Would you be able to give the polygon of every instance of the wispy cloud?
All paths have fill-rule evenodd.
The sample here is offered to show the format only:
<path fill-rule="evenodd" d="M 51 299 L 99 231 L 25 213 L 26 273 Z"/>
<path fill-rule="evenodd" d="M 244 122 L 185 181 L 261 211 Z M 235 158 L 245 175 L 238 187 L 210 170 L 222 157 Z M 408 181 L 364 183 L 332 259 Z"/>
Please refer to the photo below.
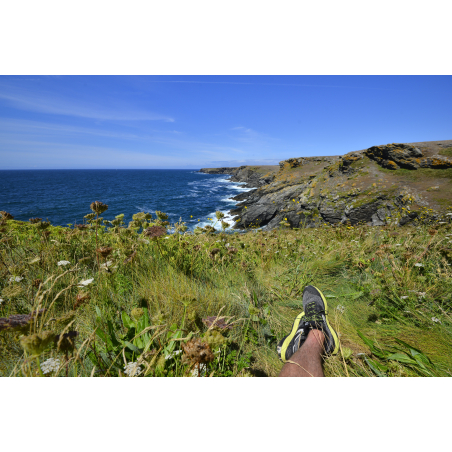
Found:
<path fill-rule="evenodd" d="M 45 93 L 30 89 L 26 89 L 22 86 L 19 90 L 15 85 L 2 83 L 0 85 L 0 99 L 17 109 L 47 114 L 86 118 L 104 121 L 156 121 L 175 122 L 174 118 L 161 114 L 143 110 L 130 105 L 126 105 L 114 102 L 107 105 L 89 101 L 59 96 L 57 97 L 53 94 Z"/>
<path fill-rule="evenodd" d="M 312 84 L 283 83 L 259 82 L 242 82 L 220 81 L 206 81 L 198 80 L 200 81 L 188 80 L 148 80 L 145 82 L 152 83 L 185 84 L 209 84 L 216 85 L 220 84 L 225 85 L 243 85 L 266 86 L 277 86 L 296 87 L 319 88 L 332 88 L 355 89 L 383 90 L 384 91 L 394 91 L 394 89 L 377 87 L 353 86 L 334 85 Z"/>

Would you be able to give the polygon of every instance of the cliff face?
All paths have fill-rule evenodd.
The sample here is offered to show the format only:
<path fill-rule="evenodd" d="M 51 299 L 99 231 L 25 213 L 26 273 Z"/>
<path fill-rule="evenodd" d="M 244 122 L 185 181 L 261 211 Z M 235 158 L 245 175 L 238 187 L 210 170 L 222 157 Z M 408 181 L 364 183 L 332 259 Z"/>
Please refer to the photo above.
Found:
<path fill-rule="evenodd" d="M 343 156 L 325 157 L 293 158 L 280 162 L 279 167 L 257 167 L 221 168 L 222 174 L 231 174 L 231 180 L 245 183 L 256 189 L 239 195 L 233 199 L 240 201 L 231 213 L 236 215 L 234 228 L 242 229 L 256 226 L 270 228 L 278 227 L 281 223 L 291 227 L 314 227 L 324 223 L 334 224 L 339 223 L 355 224 L 363 222 L 373 225 L 383 225 L 390 221 L 398 221 L 401 225 L 410 222 L 428 208 L 429 215 L 434 217 L 452 207 L 452 139 L 447 141 L 375 146 L 364 150 L 351 152 Z"/>

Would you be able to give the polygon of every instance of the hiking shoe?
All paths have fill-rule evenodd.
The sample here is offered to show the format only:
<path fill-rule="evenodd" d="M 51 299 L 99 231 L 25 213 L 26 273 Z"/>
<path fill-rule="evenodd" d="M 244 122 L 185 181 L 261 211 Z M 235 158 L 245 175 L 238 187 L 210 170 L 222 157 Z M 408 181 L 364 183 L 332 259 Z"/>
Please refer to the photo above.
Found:
<path fill-rule="evenodd" d="M 328 321 L 328 308 L 326 299 L 319 289 L 310 285 L 305 287 L 303 294 L 303 307 L 305 314 L 303 321 L 303 326 L 307 335 L 310 329 L 317 329 L 323 332 L 325 336 L 324 348 L 327 355 L 333 355 L 337 353 L 339 349 L 339 342 L 337 334 Z"/>
<path fill-rule="evenodd" d="M 277 352 L 282 362 L 286 362 L 302 345 L 306 339 L 305 331 L 304 326 L 304 312 L 302 312 L 296 317 L 290 334 L 281 339 L 277 346 Z"/>

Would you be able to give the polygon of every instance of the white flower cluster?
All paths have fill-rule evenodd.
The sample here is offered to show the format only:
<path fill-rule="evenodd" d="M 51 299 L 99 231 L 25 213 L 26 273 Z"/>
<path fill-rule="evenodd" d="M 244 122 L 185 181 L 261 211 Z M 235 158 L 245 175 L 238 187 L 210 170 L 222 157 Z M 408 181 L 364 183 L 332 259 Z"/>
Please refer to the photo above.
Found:
<path fill-rule="evenodd" d="M 25 278 L 21 277 L 18 277 L 19 276 L 15 277 L 12 277 L 8 280 L 11 282 L 19 282 Z"/>
<path fill-rule="evenodd" d="M 207 368 L 206 364 L 201 364 L 200 367 L 201 372 L 201 376 L 205 375 L 206 373 Z M 191 376 L 194 377 L 198 377 L 198 366 L 196 366 L 191 372 Z"/>
<path fill-rule="evenodd" d="M 94 278 L 92 278 L 87 280 L 81 281 L 78 285 L 78 287 L 82 287 L 86 286 L 90 284 L 94 281 Z"/>
<path fill-rule="evenodd" d="M 60 360 L 58 359 L 49 358 L 49 359 L 42 363 L 40 367 L 41 367 L 41 369 L 44 374 L 48 374 L 55 371 L 59 369 L 60 364 Z"/>
<path fill-rule="evenodd" d="M 59 266 L 65 266 L 69 264 L 70 264 L 70 262 L 65 260 L 61 260 L 63 261 L 60 261 L 56 264 Z"/>
<path fill-rule="evenodd" d="M 339 312 L 344 313 L 345 311 L 345 306 L 341 305 L 338 305 L 336 308 Z"/>
<path fill-rule="evenodd" d="M 419 267 L 424 267 L 424 265 L 420 263 L 415 263 L 414 266 Z"/>
<path fill-rule="evenodd" d="M 100 268 L 106 268 L 110 267 L 113 263 L 114 262 L 110 260 L 108 261 L 107 262 L 100 265 Z"/>
<path fill-rule="evenodd" d="M 165 357 L 165 361 L 166 360 L 172 359 L 175 355 L 176 356 L 182 352 L 182 350 L 178 350 L 173 352 L 169 354 L 168 353 Z"/>
<path fill-rule="evenodd" d="M 130 362 L 125 366 L 124 367 L 124 373 L 130 377 L 137 376 L 142 372 L 142 370 L 141 366 L 138 365 L 138 363 Z"/>
<path fill-rule="evenodd" d="M 432 321 L 435 323 L 441 323 L 441 321 L 437 318 L 436 317 L 432 317 Z"/>

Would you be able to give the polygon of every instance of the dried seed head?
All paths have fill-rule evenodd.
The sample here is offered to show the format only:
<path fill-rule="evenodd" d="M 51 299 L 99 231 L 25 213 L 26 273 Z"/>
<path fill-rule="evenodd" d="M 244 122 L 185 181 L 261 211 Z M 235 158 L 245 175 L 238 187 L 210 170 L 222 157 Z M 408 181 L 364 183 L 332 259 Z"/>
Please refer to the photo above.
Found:
<path fill-rule="evenodd" d="M 40 279 L 36 279 L 32 282 L 32 286 L 36 288 L 40 288 L 38 287 L 42 284 L 42 280 Z"/>
<path fill-rule="evenodd" d="M 104 258 L 106 258 L 110 255 L 113 250 L 113 248 L 111 247 L 99 247 L 96 251 L 98 254 Z"/>
<path fill-rule="evenodd" d="M 232 329 L 233 325 L 231 325 L 225 322 L 224 317 L 210 316 L 208 317 L 202 319 L 202 320 L 205 325 L 210 328 L 210 327 L 214 328 L 223 329 Z"/>
<path fill-rule="evenodd" d="M 96 202 L 91 203 L 90 208 L 91 210 L 99 215 L 106 211 L 108 209 L 108 205 L 105 204 L 99 201 L 94 201 Z"/>
<path fill-rule="evenodd" d="M 35 224 L 36 228 L 39 230 L 43 231 L 49 227 L 50 226 L 50 222 L 48 221 L 40 221 L 36 223 Z"/>
<path fill-rule="evenodd" d="M 233 247 L 229 247 L 228 250 L 228 254 L 233 255 L 237 253 L 238 251 L 237 249 Z"/>
<path fill-rule="evenodd" d="M 68 352 L 72 352 L 74 350 L 75 344 L 75 338 L 80 334 L 76 331 L 68 331 L 70 332 L 59 335 L 54 336 L 54 341 L 58 351 L 66 353 Z"/>
<path fill-rule="evenodd" d="M 135 251 L 125 259 L 123 263 L 124 265 L 129 263 L 133 260 L 137 253 L 137 251 Z"/>
<path fill-rule="evenodd" d="M 76 301 L 74 305 L 74 309 L 78 309 L 77 308 L 90 300 L 90 296 L 89 293 L 85 292 L 79 292 L 76 297 Z"/>
<path fill-rule="evenodd" d="M 88 228 L 89 226 L 85 224 L 74 224 L 74 228 L 76 228 L 80 230 L 83 230 Z"/>
<path fill-rule="evenodd" d="M 29 221 L 31 224 L 35 224 L 41 222 L 42 220 L 42 218 L 30 218 Z"/>
<path fill-rule="evenodd" d="M 155 240 L 167 234 L 165 233 L 167 232 L 165 228 L 161 226 L 153 226 L 151 227 L 146 229 L 143 233 L 143 234 L 151 239 Z"/>
<path fill-rule="evenodd" d="M 210 252 L 210 256 L 213 257 L 217 254 L 220 253 L 220 249 L 218 248 L 213 248 Z"/>
<path fill-rule="evenodd" d="M 184 351 L 184 361 L 188 361 L 192 364 L 205 364 L 210 362 L 214 360 L 214 356 L 209 345 L 205 342 L 198 338 L 191 340 L 185 344 L 182 343 L 182 347 Z"/>
<path fill-rule="evenodd" d="M 220 211 L 216 211 L 215 214 L 215 215 L 218 220 L 222 220 L 220 219 L 224 218 L 225 214 L 224 213 Z"/>
<path fill-rule="evenodd" d="M 1 214 L 3 219 L 6 220 L 13 220 L 14 218 L 11 214 L 5 211 L 0 211 L 0 215 Z"/>

